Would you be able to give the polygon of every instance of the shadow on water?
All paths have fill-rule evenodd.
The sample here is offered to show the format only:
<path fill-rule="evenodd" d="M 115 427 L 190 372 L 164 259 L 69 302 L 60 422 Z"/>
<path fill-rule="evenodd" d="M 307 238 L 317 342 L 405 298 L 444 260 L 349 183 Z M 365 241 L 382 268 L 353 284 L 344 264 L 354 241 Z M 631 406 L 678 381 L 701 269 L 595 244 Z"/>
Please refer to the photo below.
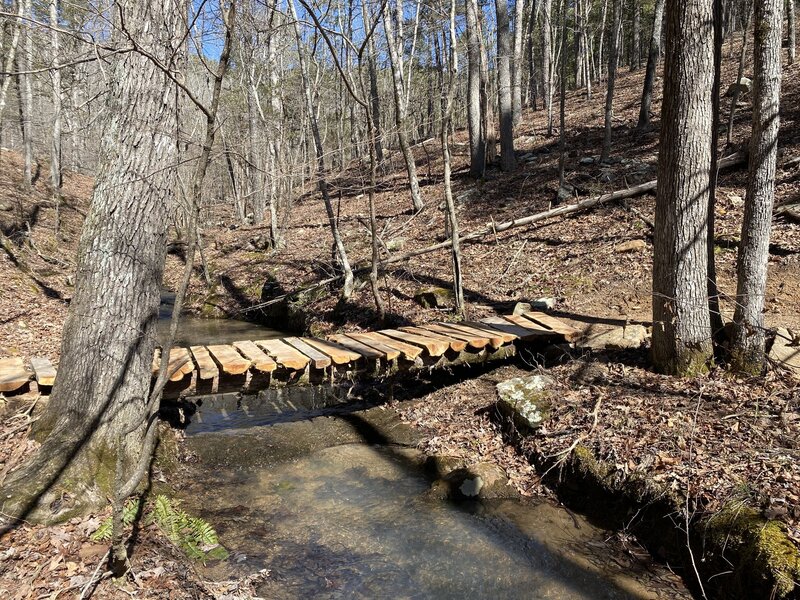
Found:
<path fill-rule="evenodd" d="M 200 406 L 188 428 L 187 448 L 196 457 L 183 476 L 179 491 L 188 509 L 212 522 L 232 556 L 228 561 L 205 566 L 207 576 L 225 578 L 267 568 L 270 574 L 257 593 L 265 598 L 610 598 L 638 598 L 673 597 L 683 596 L 649 575 L 631 576 L 632 565 L 621 568 L 622 557 L 615 561 L 603 531 L 555 506 L 514 501 L 456 503 L 432 498 L 413 428 L 401 423 L 390 406 L 373 406 L 381 400 L 420 397 L 428 386 L 442 385 L 441 378 L 415 387 L 384 384 L 355 389 L 289 388 L 281 393 L 238 398 L 210 399 Z"/>

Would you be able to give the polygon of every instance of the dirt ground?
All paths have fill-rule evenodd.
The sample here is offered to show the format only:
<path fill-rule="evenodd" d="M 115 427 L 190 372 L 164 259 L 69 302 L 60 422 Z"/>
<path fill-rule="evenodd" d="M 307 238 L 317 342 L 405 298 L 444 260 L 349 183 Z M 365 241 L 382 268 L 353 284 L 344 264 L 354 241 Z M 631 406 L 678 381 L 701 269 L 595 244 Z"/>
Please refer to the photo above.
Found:
<path fill-rule="evenodd" d="M 563 389 L 563 399 L 530 450 L 556 455 L 578 439 L 625 472 L 643 472 L 689 495 L 697 509 L 712 511 L 730 499 L 741 499 L 788 524 L 790 535 L 800 544 L 800 447 L 800 404 L 796 382 L 776 373 L 754 380 L 734 379 L 719 369 L 697 380 L 675 380 L 649 372 L 644 351 L 572 357 L 592 362 L 598 377 L 586 381 L 577 373 L 583 363 L 574 360 L 549 370 Z M 640 197 L 623 206 L 613 203 L 580 215 L 486 237 L 462 248 L 468 316 L 477 317 L 508 308 L 513 302 L 545 297 L 556 298 L 556 314 L 579 323 L 591 318 L 648 322 L 651 316 L 651 290 L 653 197 Z M 0 355 L 45 356 L 58 361 L 62 326 L 72 291 L 79 233 L 92 188 L 92 178 L 67 172 L 56 233 L 56 209 L 46 183 L 46 162 L 32 192 L 22 190 L 20 156 L 4 149 L 0 153 L 0 227 L 12 244 L 12 253 L 0 252 Z M 245 310 L 261 300 L 264 282 L 271 281 L 270 293 L 294 290 L 332 272 L 330 244 L 321 200 L 313 191 L 297 199 L 284 230 L 286 249 L 276 253 L 247 245 L 266 231 L 260 226 L 206 225 L 203 234 L 206 258 L 216 284 L 209 290 L 199 276 L 192 281 L 190 310 L 243 318 L 259 316 Z M 581 159 L 598 156 L 602 135 L 602 102 L 574 92 L 567 97 L 567 180 L 585 197 L 620 189 L 656 178 L 658 119 L 647 132 L 635 129 L 643 73 L 622 71 L 616 88 L 613 165 L 581 164 Z M 520 168 L 507 176 L 493 166 L 480 184 L 467 179 L 466 131 L 457 131 L 454 150 L 455 196 L 476 187 L 480 192 L 458 206 L 462 232 L 548 209 L 557 192 L 558 139 L 543 136 L 543 111 L 527 112 L 516 134 Z M 507 472 L 523 494 L 548 494 L 528 461 L 509 445 L 484 410 L 494 400 L 494 381 L 518 371 L 511 367 L 440 390 L 406 413 L 406 419 L 428 431 L 426 449 L 497 461 Z M 0 537 L 0 587 L 16 598 L 55 598 L 60 593 L 78 594 L 101 563 L 105 550 L 87 539 L 100 515 L 51 528 L 26 525 Z M 376 200 L 383 242 L 402 253 L 439 242 L 444 231 L 443 195 L 438 145 L 430 139 L 415 147 L 426 210 L 412 217 L 399 155 L 389 156 Z M 127 595 L 104 580 L 93 597 L 190 597 L 245 593 L 252 582 L 204 583 L 155 529 L 142 532 L 134 556 L 135 580 L 127 583 Z M 380 283 L 391 324 L 449 319 L 447 310 L 423 308 L 412 299 L 419 287 L 451 285 L 449 255 L 443 251 L 413 259 L 386 272 Z M 773 227 L 766 313 L 767 325 L 800 328 L 800 225 L 779 217 Z M 717 196 L 718 268 L 721 290 L 731 295 L 735 288 L 735 240 L 739 238 L 746 170 L 723 171 Z M 369 288 L 363 285 L 346 306 L 338 305 L 335 287 L 305 303 L 314 334 L 370 328 L 376 324 Z M 333 182 L 345 244 L 356 266 L 369 258 L 369 233 L 356 217 L 367 217 L 367 204 L 354 170 Z M 0 430 L 0 480 L 37 445 L 26 437 L 30 406 L 7 406 Z M 779 165 L 800 154 L 800 64 L 785 68 Z M 800 167 L 777 170 L 776 202 L 800 201 Z M 734 141 L 747 143 L 750 112 L 743 106 L 736 121 Z M 167 286 L 174 285 L 182 266 L 180 256 L 168 256 Z M 735 67 L 726 48 L 723 83 L 733 82 Z M 615 250 L 620 243 L 641 239 L 645 246 L 630 253 Z M 723 311 L 732 312 L 730 300 L 723 300 Z M 656 94 L 654 112 L 659 113 L 660 100 Z"/>

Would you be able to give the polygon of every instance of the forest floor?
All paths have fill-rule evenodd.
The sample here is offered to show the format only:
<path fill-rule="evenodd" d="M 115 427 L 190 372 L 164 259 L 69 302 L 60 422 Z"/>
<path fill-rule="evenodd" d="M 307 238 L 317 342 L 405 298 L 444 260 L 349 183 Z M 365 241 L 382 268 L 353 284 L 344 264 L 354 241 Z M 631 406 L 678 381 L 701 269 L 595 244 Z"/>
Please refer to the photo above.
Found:
<path fill-rule="evenodd" d="M 712 511 L 735 497 L 786 523 L 792 538 L 800 545 L 800 399 L 796 381 L 776 371 L 757 379 L 732 378 L 721 368 L 694 380 L 672 379 L 648 371 L 647 348 L 621 352 L 575 353 L 574 360 L 549 369 L 563 390 L 562 401 L 545 425 L 548 434 L 531 441 L 543 454 L 556 454 L 577 439 L 625 473 L 642 472 L 693 498 L 698 509 Z M 622 203 L 608 204 L 577 215 L 490 236 L 462 247 L 467 312 L 471 318 L 509 310 L 514 303 L 549 296 L 556 300 L 555 314 L 581 325 L 601 319 L 611 323 L 650 323 L 651 299 L 653 196 L 645 196 Z M 22 191 L 20 156 L 4 149 L 0 153 L 0 228 L 12 243 L 12 253 L 0 252 L 0 355 L 59 357 L 61 330 L 73 288 L 78 238 L 91 193 L 92 178 L 67 171 L 57 233 L 44 162 L 32 191 Z M 191 283 L 189 310 L 236 318 L 257 318 L 249 308 L 265 298 L 312 283 L 333 272 L 324 209 L 312 190 L 295 201 L 284 227 L 285 248 L 277 253 L 258 249 L 266 228 L 236 224 L 230 214 L 211 214 L 203 232 L 206 259 L 215 284 L 210 290 L 199 275 Z M 654 122 L 646 131 L 635 130 L 643 73 L 622 70 L 617 85 L 611 166 L 582 160 L 599 156 L 603 129 L 602 89 L 589 102 L 584 92 L 567 94 L 567 180 L 585 197 L 621 189 L 656 178 L 660 98 L 654 95 Z M 462 233 L 550 208 L 558 189 L 558 138 L 544 136 L 544 112 L 527 110 L 517 132 L 518 170 L 506 175 L 493 166 L 481 183 L 468 179 L 466 131 L 457 130 L 454 143 L 454 195 L 475 190 L 457 206 Z M 547 494 L 529 463 L 511 446 L 483 409 L 494 401 L 493 381 L 516 368 L 506 367 L 492 374 L 441 389 L 405 412 L 406 418 L 427 431 L 426 449 L 500 463 L 523 494 Z M 0 588 L 12 591 L 11 597 L 55 598 L 55 590 L 81 589 L 105 552 L 85 536 L 98 521 L 95 516 L 48 529 L 27 525 L 0 538 Z M 413 216 L 399 153 L 387 157 L 376 200 L 381 240 L 395 252 L 406 252 L 442 241 L 444 230 L 442 167 L 438 143 L 428 140 L 414 146 L 426 210 Z M 381 286 L 390 324 L 450 319 L 449 310 L 423 308 L 412 298 L 421 287 L 450 287 L 450 257 L 445 250 L 395 265 L 382 276 Z M 800 225 L 778 217 L 773 225 L 766 312 L 767 325 L 800 329 Z M 224 594 L 201 581 L 154 531 L 146 531 L 133 564 L 154 598 Z M 722 171 L 717 196 L 717 266 L 725 314 L 732 314 L 736 251 L 742 217 L 746 169 Z M 305 299 L 306 329 L 315 334 L 371 328 L 377 324 L 369 286 L 362 285 L 347 304 L 339 304 L 336 287 Z M 776 202 L 800 201 L 800 168 L 779 166 L 800 153 L 800 64 L 785 68 Z M 369 230 L 359 221 L 368 217 L 361 170 L 356 166 L 332 181 L 345 245 L 355 266 L 366 264 L 370 251 Z M 8 405 L 0 430 L 0 480 L 37 445 L 26 437 L 24 407 Z M 737 145 L 748 142 L 751 111 L 744 105 L 737 115 L 733 138 Z M 167 284 L 174 284 L 182 267 L 180 256 L 168 256 Z M 736 78 L 727 47 L 722 90 Z M 120 595 L 105 581 L 94 597 Z M 633 251 L 619 251 L 620 243 L 641 240 Z M 580 373 L 589 361 L 595 374 L 590 380 Z M 722 115 L 727 115 L 729 99 L 722 99 Z"/>

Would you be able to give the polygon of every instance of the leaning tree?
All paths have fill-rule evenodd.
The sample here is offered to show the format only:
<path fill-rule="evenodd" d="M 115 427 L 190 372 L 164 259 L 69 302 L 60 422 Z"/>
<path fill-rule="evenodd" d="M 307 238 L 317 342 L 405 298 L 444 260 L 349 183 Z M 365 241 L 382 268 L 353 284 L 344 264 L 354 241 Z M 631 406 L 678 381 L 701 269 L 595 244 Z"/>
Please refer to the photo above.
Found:
<path fill-rule="evenodd" d="M 174 77 L 183 42 L 185 6 L 177 0 L 118 0 L 113 4 L 114 42 L 122 51 L 108 58 L 104 133 L 100 142 L 101 163 L 80 242 L 75 290 L 64 327 L 59 374 L 48 404 L 36 426 L 35 436 L 43 442 L 37 454 L 9 477 L 2 489 L 2 513 L 45 521 L 62 519 L 83 509 L 105 503 L 119 479 L 127 481 L 136 471 L 148 426 L 149 394 L 163 271 L 165 262 L 167 223 L 175 198 L 178 150 L 177 90 L 180 83 Z"/>

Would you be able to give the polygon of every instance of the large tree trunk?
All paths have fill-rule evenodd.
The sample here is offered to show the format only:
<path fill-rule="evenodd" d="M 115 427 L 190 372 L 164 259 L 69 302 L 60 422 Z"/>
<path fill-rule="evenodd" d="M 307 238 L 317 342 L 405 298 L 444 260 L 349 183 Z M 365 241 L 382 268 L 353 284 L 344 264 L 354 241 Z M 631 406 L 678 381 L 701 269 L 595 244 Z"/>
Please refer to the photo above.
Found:
<path fill-rule="evenodd" d="M 495 0 L 497 20 L 497 54 L 498 90 L 500 121 L 501 170 L 510 171 L 516 168 L 516 159 L 514 149 L 513 112 L 511 83 L 511 70 L 510 63 L 512 51 L 511 44 L 511 38 L 507 0 Z"/>
<path fill-rule="evenodd" d="M 495 106 L 494 97 L 491 91 L 491 82 L 489 74 L 489 63 L 488 54 L 483 32 L 485 28 L 483 21 L 483 11 L 478 10 L 478 24 L 479 28 L 478 32 L 480 44 L 481 67 L 480 76 L 482 124 L 485 140 L 486 163 L 494 163 L 497 151 L 497 137 L 495 123 Z"/>
<path fill-rule="evenodd" d="M 38 436 L 47 436 L 35 457 L 10 476 L 2 490 L 4 513 L 44 520 L 65 518 L 83 508 L 103 504 L 112 491 L 118 449 L 127 460 L 122 463 L 124 477 L 137 465 L 144 433 L 162 278 L 166 252 L 166 226 L 175 196 L 177 155 L 177 122 L 175 85 L 152 61 L 135 51 L 112 56 L 107 69 L 106 120 L 100 144 L 101 165 L 96 178 L 91 206 L 81 237 L 75 291 L 64 328 L 59 374 L 44 414 L 37 425 Z M 140 0 L 119 3 L 129 33 L 138 45 L 166 65 L 180 43 L 181 5 L 175 0 L 154 3 Z"/>
<path fill-rule="evenodd" d="M 619 38 L 622 8 L 622 0 L 613 0 L 613 5 L 612 9 L 613 13 L 608 66 L 607 95 L 606 95 L 603 144 L 601 154 L 601 162 L 607 161 L 610 157 L 612 133 L 613 101 L 615 87 L 617 66 L 619 51 Z"/>
<path fill-rule="evenodd" d="M 712 5 L 694 0 L 676 0 L 667 7 L 667 40 L 655 223 L 653 281 L 653 360 L 655 368 L 662 372 L 680 375 L 691 375 L 706 371 L 713 355 L 707 284 L 707 230 L 708 192 L 711 157 L 709 150 L 712 123 L 713 43 Z"/>
<path fill-rule="evenodd" d="M 17 18 L 13 26 L 9 26 L 7 30 L 12 29 L 8 42 L 8 46 L 3 48 L 3 52 L 4 56 L 3 65 L 5 73 L 11 73 L 14 67 L 22 26 L 21 18 L 24 13 L 24 4 L 23 0 L 17 0 Z M 8 89 L 12 79 L 12 75 L 1 75 L 0 84 L 0 127 L 2 124 L 2 118 L 6 103 Z"/>
<path fill-rule="evenodd" d="M 480 43 L 478 21 L 478 9 L 476 0 L 465 0 L 467 45 L 468 65 L 467 100 L 467 115 L 470 151 L 470 177 L 479 178 L 484 177 L 486 162 L 485 141 L 485 132 L 482 126 L 481 112 L 480 51 Z"/>
<path fill-rule="evenodd" d="M 641 64 L 641 5 L 640 0 L 632 0 L 633 23 L 632 24 L 632 39 L 629 64 L 631 71 L 636 70 L 640 68 Z"/>
<path fill-rule="evenodd" d="M 637 127 L 643 127 L 650 122 L 650 118 L 652 94 L 660 51 L 662 28 L 665 0 L 656 0 L 654 11 L 653 27 L 649 47 L 640 111 Z"/>
<path fill-rule="evenodd" d="M 525 0 L 515 0 L 513 40 L 512 79 L 512 90 L 513 122 L 514 126 L 519 125 L 522 117 L 522 76 L 524 68 L 523 59 L 523 45 L 524 35 L 523 21 Z"/>
<path fill-rule="evenodd" d="M 757 0 L 754 4 L 754 81 L 752 129 L 745 209 L 737 268 L 737 299 L 734 317 L 734 331 L 731 350 L 731 362 L 735 369 L 748 374 L 760 374 L 764 366 L 765 338 L 763 315 L 765 296 L 770 233 L 774 198 L 774 186 L 779 126 L 779 110 L 781 79 L 781 39 L 782 11 L 781 0 Z"/>

